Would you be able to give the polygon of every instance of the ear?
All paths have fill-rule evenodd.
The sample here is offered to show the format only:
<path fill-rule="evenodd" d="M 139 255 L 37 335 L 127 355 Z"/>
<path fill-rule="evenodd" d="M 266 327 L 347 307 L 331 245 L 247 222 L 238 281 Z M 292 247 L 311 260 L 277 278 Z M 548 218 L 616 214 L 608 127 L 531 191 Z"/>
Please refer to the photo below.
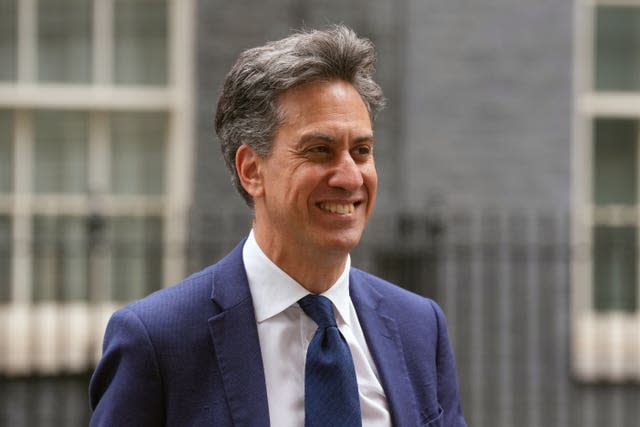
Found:
<path fill-rule="evenodd" d="M 255 199 L 263 195 L 264 191 L 263 181 L 259 166 L 261 158 L 255 151 L 245 144 L 242 144 L 236 152 L 235 161 L 236 168 L 240 182 L 245 191 Z"/>

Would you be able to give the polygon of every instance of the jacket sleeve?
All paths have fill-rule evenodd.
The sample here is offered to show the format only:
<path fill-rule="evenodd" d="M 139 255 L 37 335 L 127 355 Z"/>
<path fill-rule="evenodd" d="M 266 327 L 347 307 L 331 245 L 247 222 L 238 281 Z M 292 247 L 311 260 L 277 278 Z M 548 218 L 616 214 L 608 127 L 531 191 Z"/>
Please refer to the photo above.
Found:
<path fill-rule="evenodd" d="M 438 325 L 437 363 L 438 391 L 438 400 L 443 410 L 443 421 L 442 425 L 456 427 L 466 427 L 466 423 L 463 416 L 460 400 L 455 362 L 448 335 L 445 316 L 442 310 L 436 303 L 432 301 L 432 305 L 434 309 Z"/>
<path fill-rule="evenodd" d="M 135 313 L 125 308 L 115 313 L 110 320 L 106 331 L 103 348 L 103 355 L 92 377 L 89 388 L 90 402 L 93 411 L 90 426 L 155 426 L 164 425 L 164 405 L 162 381 L 153 344 L 143 323 Z"/>

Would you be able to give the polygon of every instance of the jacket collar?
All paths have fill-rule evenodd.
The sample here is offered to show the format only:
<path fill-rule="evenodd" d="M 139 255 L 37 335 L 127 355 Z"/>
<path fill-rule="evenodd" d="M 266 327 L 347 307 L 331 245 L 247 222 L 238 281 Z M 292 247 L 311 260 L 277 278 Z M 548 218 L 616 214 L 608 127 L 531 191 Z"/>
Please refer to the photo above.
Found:
<path fill-rule="evenodd" d="M 213 347 L 234 425 L 269 426 L 268 404 L 262 359 L 252 300 L 242 259 L 243 240 L 233 251 L 218 263 L 214 269 L 212 278 L 213 286 L 211 299 L 220 311 L 209 319 L 209 328 L 212 339 Z"/>
<path fill-rule="evenodd" d="M 420 425 L 420 419 L 414 392 L 410 382 L 400 335 L 396 323 L 390 315 L 386 302 L 383 297 L 375 288 L 364 273 L 356 269 L 351 269 L 350 278 L 350 286 L 351 298 L 355 308 L 369 348 L 379 373 L 389 406 L 393 425 L 399 427 Z"/>

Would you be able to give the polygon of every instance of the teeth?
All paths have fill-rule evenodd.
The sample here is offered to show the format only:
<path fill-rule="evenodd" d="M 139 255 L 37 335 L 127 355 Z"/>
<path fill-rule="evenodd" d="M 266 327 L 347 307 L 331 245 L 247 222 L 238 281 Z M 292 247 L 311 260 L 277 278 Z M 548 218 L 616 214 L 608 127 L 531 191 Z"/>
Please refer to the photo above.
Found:
<path fill-rule="evenodd" d="M 351 214 L 354 210 L 354 206 L 352 203 L 348 204 L 328 203 L 321 203 L 319 207 L 324 210 L 334 213 L 343 214 Z"/>

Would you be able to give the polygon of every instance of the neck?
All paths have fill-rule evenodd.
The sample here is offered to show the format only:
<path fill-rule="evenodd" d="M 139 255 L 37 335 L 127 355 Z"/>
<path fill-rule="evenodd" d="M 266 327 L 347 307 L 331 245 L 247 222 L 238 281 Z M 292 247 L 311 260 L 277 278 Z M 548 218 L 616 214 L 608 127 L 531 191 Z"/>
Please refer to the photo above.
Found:
<path fill-rule="evenodd" d="M 322 293 L 329 289 L 337 280 L 343 272 L 347 261 L 348 253 L 339 252 L 335 253 L 320 253 L 312 248 L 288 247 L 275 239 L 267 238 L 254 227 L 254 235 L 259 246 L 268 258 L 298 283 L 310 292 L 316 294 Z"/>

